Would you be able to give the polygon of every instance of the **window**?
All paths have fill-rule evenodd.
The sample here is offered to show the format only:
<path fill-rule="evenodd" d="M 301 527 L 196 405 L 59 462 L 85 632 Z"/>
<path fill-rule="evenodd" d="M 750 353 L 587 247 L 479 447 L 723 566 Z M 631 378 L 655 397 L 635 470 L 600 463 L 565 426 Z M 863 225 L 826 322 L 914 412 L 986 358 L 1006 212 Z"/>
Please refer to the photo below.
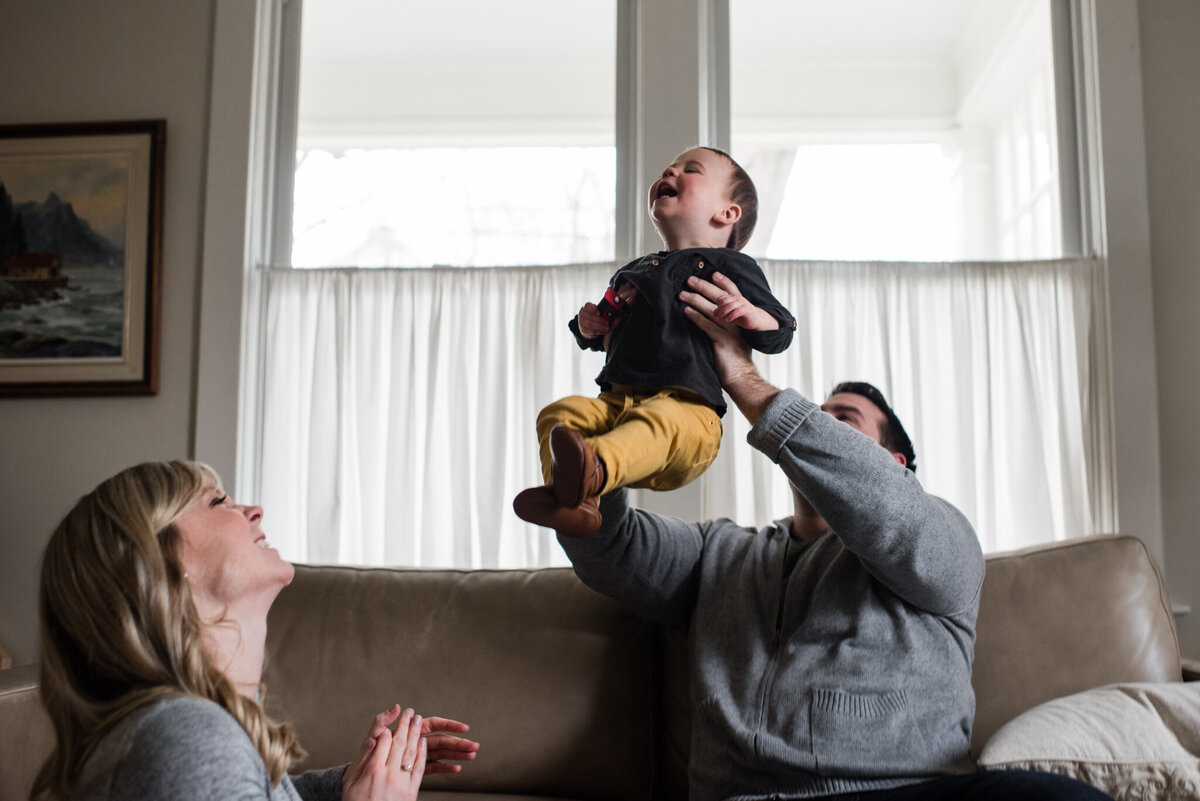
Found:
<path fill-rule="evenodd" d="M 614 0 L 532 0 L 519 6 L 482 0 L 440 0 L 436 3 L 365 0 L 304 0 L 302 7 L 297 143 L 290 264 L 296 267 L 379 267 L 531 265 L 612 260 L 614 251 L 614 97 L 616 13 Z"/>
<path fill-rule="evenodd" d="M 750 249 L 775 258 L 958 260 L 1052 258 L 1063 255 L 1057 144 L 1050 0 L 1003 4 L 966 0 L 896 4 L 877 0 L 831 3 L 816 0 L 742 0 L 730 4 L 733 149 L 751 163 L 765 199 L 760 229 Z"/>
<path fill-rule="evenodd" d="M 1064 253 L 1052 58 L 1024 58 L 1021 42 L 1050 38 L 1045 1 L 1019 4 L 1030 15 L 1004 23 L 978 15 L 1012 5 L 951 0 L 925 0 L 892 17 L 891 0 L 830 3 L 700 0 L 682 9 L 644 0 L 531 2 L 525 15 L 478 0 L 388 16 L 389 5 L 370 5 L 352 44 L 304 45 L 296 138 L 295 208 L 278 268 L 260 272 L 262 353 L 244 385 L 257 388 L 255 432 L 241 441 L 260 465 L 263 501 L 273 509 L 289 559 L 421 565 L 506 566 L 562 563 L 562 554 L 547 531 L 530 531 L 507 511 L 511 497 L 539 475 L 532 427 L 537 408 L 560 395 L 590 391 L 600 357 L 577 352 L 564 324 L 582 301 L 599 295 L 616 258 L 658 247 L 638 230 L 644 187 L 673 155 L 698 141 L 730 148 L 758 182 L 764 211 L 750 252 L 769 260 L 773 286 L 807 326 L 789 352 L 763 365 L 768 378 L 818 398 L 839 378 L 877 382 L 929 443 L 921 480 L 969 513 L 989 548 L 1014 545 L 1013 492 L 1055 520 L 1054 537 L 1106 525 L 1094 508 L 1111 478 L 1088 445 L 1108 424 L 1092 399 L 1108 379 L 1093 367 L 1089 349 L 1106 337 L 1095 266 L 1085 260 L 1040 264 L 1027 259 Z M 643 505 L 693 518 L 728 514 L 753 524 L 787 513 L 787 485 L 778 471 L 745 448 L 734 412 L 721 457 L 697 487 L 642 498 Z M 845 87 L 873 90 L 878 64 L 848 68 L 842 90 L 830 91 L 828 64 L 797 59 L 795 13 L 830 13 L 812 27 L 827 40 L 842 26 L 877 48 L 897 46 L 910 33 L 940 56 L 885 75 L 927 82 L 875 94 L 892 105 L 874 107 Z M 349 5 L 304 0 L 304 27 L 332 30 L 350 18 Z M 996 47 L 962 43 L 969 32 L 1003 33 Z M 996 408 L 1029 425 L 1011 428 L 991 424 Z M 843 105 L 821 110 L 802 93 L 807 88 Z M 403 52 L 399 68 L 368 54 Z M 927 262 L 878 269 L 870 260 Z M 888 22 L 883 34 L 871 33 L 871 18 Z M 1004 256 L 1022 262 L 964 264 Z M 955 435 L 938 438 L 938 426 L 950 423 Z M 755 63 L 775 51 L 783 62 Z"/>

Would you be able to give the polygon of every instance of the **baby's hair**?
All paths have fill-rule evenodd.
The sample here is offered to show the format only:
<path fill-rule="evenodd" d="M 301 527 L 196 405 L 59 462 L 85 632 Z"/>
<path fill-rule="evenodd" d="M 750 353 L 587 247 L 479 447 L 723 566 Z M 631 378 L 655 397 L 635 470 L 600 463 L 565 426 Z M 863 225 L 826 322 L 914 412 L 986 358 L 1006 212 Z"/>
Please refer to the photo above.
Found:
<path fill-rule="evenodd" d="M 712 147 L 703 148 L 726 158 L 733 168 L 729 192 L 731 201 L 741 207 L 741 217 L 732 227 L 727 245 L 730 249 L 739 250 L 745 247 L 754 231 L 757 222 L 758 200 L 756 188 L 748 173 L 725 151 Z"/>

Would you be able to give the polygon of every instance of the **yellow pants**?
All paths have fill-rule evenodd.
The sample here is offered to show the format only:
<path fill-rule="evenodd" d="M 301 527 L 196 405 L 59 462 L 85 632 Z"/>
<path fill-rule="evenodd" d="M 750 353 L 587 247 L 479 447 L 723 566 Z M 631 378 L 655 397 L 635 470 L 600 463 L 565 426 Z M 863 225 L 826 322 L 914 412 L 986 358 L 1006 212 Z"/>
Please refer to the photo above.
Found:
<path fill-rule="evenodd" d="M 682 397 L 679 390 L 666 389 L 650 394 L 627 393 L 620 391 L 602 392 L 598 397 L 570 396 L 552 403 L 540 412 L 537 421 L 541 460 L 546 483 L 551 479 L 550 431 L 557 423 L 563 423 L 581 432 L 605 464 L 607 477 L 603 493 L 624 486 L 668 490 L 683 486 L 701 475 L 713 461 L 719 449 L 722 431 L 720 418 L 709 405 Z"/>

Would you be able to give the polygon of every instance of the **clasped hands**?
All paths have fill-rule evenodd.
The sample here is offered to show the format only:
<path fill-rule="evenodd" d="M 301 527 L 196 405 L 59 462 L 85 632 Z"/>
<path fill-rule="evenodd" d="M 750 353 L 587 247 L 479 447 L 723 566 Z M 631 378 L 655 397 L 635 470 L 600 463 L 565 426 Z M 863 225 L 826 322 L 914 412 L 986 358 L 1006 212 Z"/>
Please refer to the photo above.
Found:
<path fill-rule="evenodd" d="M 438 717 L 423 718 L 411 709 L 403 709 L 397 704 L 375 717 L 367 737 L 362 746 L 358 761 L 348 766 L 342 776 L 343 798 L 347 801 L 411 801 L 416 798 L 423 776 L 427 774 L 460 772 L 462 766 L 456 763 L 474 760 L 479 744 L 456 735 L 469 731 L 465 723 Z"/>

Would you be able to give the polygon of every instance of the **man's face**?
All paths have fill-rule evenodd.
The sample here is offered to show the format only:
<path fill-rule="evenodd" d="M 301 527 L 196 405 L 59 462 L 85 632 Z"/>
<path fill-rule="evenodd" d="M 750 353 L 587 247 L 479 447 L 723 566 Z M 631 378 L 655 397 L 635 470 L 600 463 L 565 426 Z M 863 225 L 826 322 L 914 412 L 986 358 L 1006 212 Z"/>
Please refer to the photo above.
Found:
<path fill-rule="evenodd" d="M 852 393 L 839 393 L 830 396 L 821 407 L 824 411 L 881 444 L 887 420 L 886 416 L 879 407 L 865 397 Z M 828 526 L 797 488 L 792 484 L 795 513 L 792 532 L 797 536 L 807 539 L 827 530 Z M 906 458 L 901 454 L 893 452 L 892 456 L 900 465 L 906 465 Z"/>
<path fill-rule="evenodd" d="M 822 406 L 822 410 L 882 444 L 883 436 L 887 421 L 886 416 L 875 404 L 863 396 L 851 393 L 832 394 Z"/>

